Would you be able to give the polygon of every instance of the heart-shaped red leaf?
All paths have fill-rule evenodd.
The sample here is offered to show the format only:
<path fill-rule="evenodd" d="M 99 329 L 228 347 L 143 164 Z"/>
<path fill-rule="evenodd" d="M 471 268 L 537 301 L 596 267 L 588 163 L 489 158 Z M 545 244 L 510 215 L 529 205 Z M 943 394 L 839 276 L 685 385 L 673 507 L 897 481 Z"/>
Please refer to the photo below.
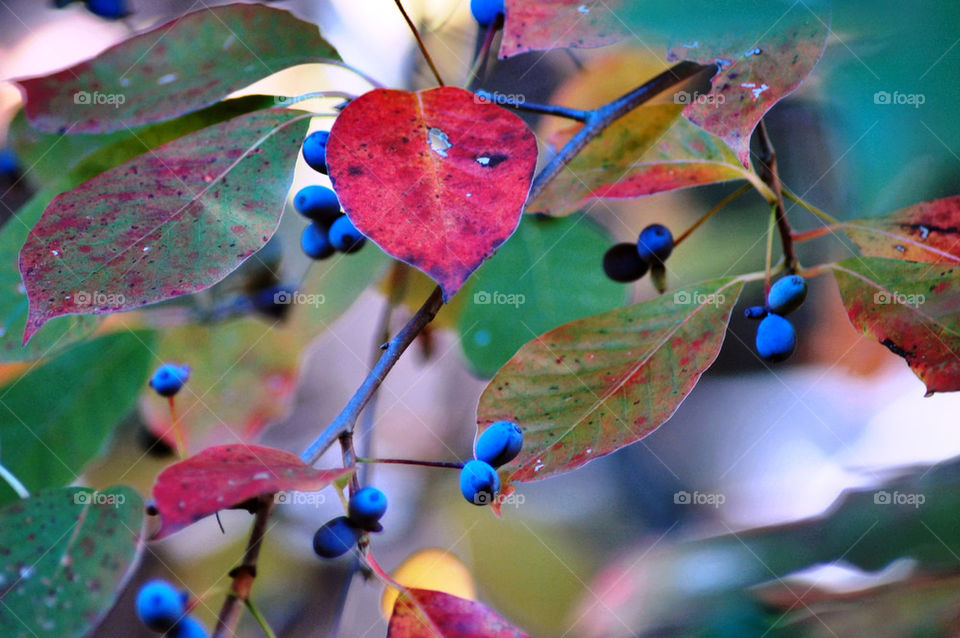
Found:
<path fill-rule="evenodd" d="M 938 263 L 942 262 L 955 263 L 960 262 L 960 195 L 931 201 L 918 203 L 882 216 L 853 220 L 842 224 L 843 230 L 865 255 L 913 261 Z"/>
<path fill-rule="evenodd" d="M 795 90 L 809 73 L 822 55 L 829 30 L 829 15 L 820 16 L 806 4 L 796 3 L 772 25 L 762 22 L 745 29 L 735 37 L 715 39 L 715 46 L 694 38 L 680 40 L 683 44 L 671 47 L 667 60 L 693 60 L 703 64 L 717 64 L 721 69 L 712 79 L 712 89 L 707 96 L 677 95 L 688 103 L 683 116 L 726 141 L 736 152 L 743 165 L 749 167 L 751 133 L 764 114 L 777 102 Z"/>
<path fill-rule="evenodd" d="M 438 591 L 410 588 L 401 593 L 395 605 L 388 629 L 388 638 L 420 638 L 426 636 L 433 638 L 528 638 L 526 634 L 482 604 Z"/>
<path fill-rule="evenodd" d="M 350 103 L 335 121 L 327 148 L 328 171 L 346 213 L 358 229 L 393 256 L 420 269 L 440 284 L 447 301 L 478 266 L 516 229 L 530 186 L 537 158 L 537 147 L 534 135 L 520 118 L 504 108 L 478 100 L 471 92 L 455 87 L 440 87 L 418 92 L 379 89 L 366 93 Z"/>
<path fill-rule="evenodd" d="M 260 496 L 285 491 L 319 491 L 334 481 L 351 473 L 353 469 L 318 470 L 306 464 L 290 452 L 273 448 L 251 445 L 227 445 L 209 448 L 192 457 L 167 467 L 157 478 L 153 488 L 154 505 L 161 518 L 161 527 L 153 538 L 163 538 L 207 516 Z"/>
<path fill-rule="evenodd" d="M 506 0 L 506 16 L 499 57 L 504 58 L 533 50 L 546 50 L 569 47 L 588 48 L 604 46 L 618 41 L 630 33 L 629 27 L 618 14 L 623 10 L 624 0 Z"/>

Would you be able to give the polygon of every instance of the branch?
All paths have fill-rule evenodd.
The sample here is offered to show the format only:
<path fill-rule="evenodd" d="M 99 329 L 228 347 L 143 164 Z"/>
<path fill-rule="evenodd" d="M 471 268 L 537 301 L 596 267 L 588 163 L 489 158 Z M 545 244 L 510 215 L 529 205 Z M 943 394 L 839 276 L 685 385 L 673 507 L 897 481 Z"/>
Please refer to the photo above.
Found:
<path fill-rule="evenodd" d="M 364 463 L 398 464 L 437 468 L 462 469 L 465 463 L 461 462 L 432 461 L 408 459 L 388 458 L 361 458 L 356 459 L 357 462 Z"/>
<path fill-rule="evenodd" d="M 782 248 L 785 261 L 785 269 L 788 274 L 796 273 L 798 268 L 798 262 L 792 238 L 792 229 L 787 219 L 783 200 L 782 187 L 777 168 L 776 152 L 771 142 L 765 124 L 765 120 L 761 120 L 757 130 L 759 143 L 761 148 L 759 158 L 761 163 L 760 170 L 760 176 L 764 183 L 768 185 L 776 196 L 775 206 L 776 216 L 776 222 L 781 239 Z"/>
<path fill-rule="evenodd" d="M 387 344 L 379 359 L 357 391 L 340 413 L 301 455 L 301 459 L 308 464 L 314 464 L 334 442 L 338 440 L 344 433 L 351 432 L 360 413 L 380 386 L 387 375 L 403 353 L 428 323 L 432 320 L 443 305 L 442 289 L 438 286 L 404 327 Z"/>
<path fill-rule="evenodd" d="M 250 537 L 241 564 L 233 569 L 230 574 L 233 580 L 230 590 L 219 613 L 217 624 L 213 634 L 213 638 L 225 638 L 233 636 L 241 613 L 249 597 L 256 575 L 257 563 L 262 542 L 267 530 L 267 524 L 274 505 L 273 495 L 261 498 L 251 530 Z"/>
<path fill-rule="evenodd" d="M 418 45 L 427 63 L 439 85 L 444 87 L 444 83 L 425 45 L 418 30 L 403 7 L 401 0 L 395 0 L 395 3 L 416 39 Z"/>
<path fill-rule="evenodd" d="M 702 65 L 688 61 L 683 61 L 620 97 L 594 110 L 587 112 L 585 124 L 553 157 L 534 179 L 527 201 L 532 203 L 545 188 L 576 155 L 584 147 L 612 123 L 633 109 L 673 86 L 687 80 L 706 69 L 715 68 L 715 65 Z"/>
<path fill-rule="evenodd" d="M 561 117 L 585 123 L 593 112 L 557 105 L 533 103 L 507 97 L 481 89 L 475 92 L 477 97 L 491 103 L 512 108 L 518 110 Z"/>

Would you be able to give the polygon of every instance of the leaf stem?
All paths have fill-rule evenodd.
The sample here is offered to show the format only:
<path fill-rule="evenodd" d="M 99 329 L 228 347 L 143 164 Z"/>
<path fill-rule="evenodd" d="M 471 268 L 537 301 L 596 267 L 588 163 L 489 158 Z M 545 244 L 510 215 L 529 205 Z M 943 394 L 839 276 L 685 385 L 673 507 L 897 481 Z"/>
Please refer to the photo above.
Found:
<path fill-rule="evenodd" d="M 592 111 L 576 109 L 558 105 L 534 103 L 512 99 L 481 89 L 474 92 L 478 98 L 496 104 L 509 107 L 517 110 L 557 116 L 581 122 L 586 122 Z"/>
<path fill-rule="evenodd" d="M 248 598 L 245 602 L 246 607 L 263 631 L 267 638 L 276 638 L 276 635 L 265 618 L 262 614 L 257 606 L 253 603 L 252 599 Z"/>
<path fill-rule="evenodd" d="M 325 58 L 320 60 L 320 62 L 327 64 L 338 66 L 350 71 L 367 82 L 375 88 L 384 88 L 383 84 L 357 68 L 341 60 L 329 59 Z"/>
<path fill-rule="evenodd" d="M 843 224 L 839 223 L 840 224 L 824 226 L 805 231 L 795 232 L 792 233 L 792 238 L 795 243 L 800 242 L 807 241 L 818 238 L 825 235 L 832 234 L 841 228 L 842 228 Z"/>
<path fill-rule="evenodd" d="M 2 478 L 21 499 L 26 499 L 30 497 L 30 493 L 20 480 L 7 468 L 0 462 L 0 478 Z"/>
<path fill-rule="evenodd" d="M 437 82 L 440 87 L 445 85 L 424 43 L 418 30 L 403 7 L 401 0 L 395 0 L 395 3 L 413 34 L 422 53 Z"/>
<path fill-rule="evenodd" d="M 256 576 L 257 564 L 263 539 L 266 533 L 268 521 L 274 506 L 273 494 L 259 498 L 259 505 L 251 529 L 251 534 L 241 564 L 233 569 L 230 573 L 232 584 L 218 616 L 218 620 L 212 638 L 225 638 L 233 636 L 243 607 L 240 603 L 246 604 L 249 599 L 251 589 Z"/>
<path fill-rule="evenodd" d="M 168 403 L 172 427 L 177 447 L 178 454 L 181 459 L 186 457 L 186 445 L 175 404 L 175 396 L 173 395 L 168 397 Z"/>
<path fill-rule="evenodd" d="M 527 201 L 532 202 L 541 194 L 546 187 L 576 155 L 582 149 L 612 123 L 633 109 L 669 88 L 694 76 L 706 69 L 715 68 L 715 65 L 702 65 L 689 61 L 683 61 L 674 66 L 620 97 L 598 108 L 588 112 L 584 126 L 555 154 L 534 179 Z"/>
<path fill-rule="evenodd" d="M 774 202 L 776 215 L 776 221 L 780 235 L 786 270 L 789 275 L 796 272 L 799 266 L 792 239 L 792 229 L 786 216 L 782 193 L 782 186 L 778 172 L 776 153 L 767 131 L 765 120 L 761 119 L 757 131 L 761 149 L 760 156 L 761 165 L 760 176 L 763 182 L 772 190 L 776 197 Z"/>
<path fill-rule="evenodd" d="M 314 464 L 323 454 L 344 432 L 351 431 L 360 413 L 380 386 L 389 372 L 416 337 L 435 316 L 443 304 L 442 289 L 438 286 L 408 322 L 386 345 L 378 360 L 356 392 L 339 414 L 304 451 L 301 455 L 301 459 L 308 464 Z"/>
<path fill-rule="evenodd" d="M 765 298 L 770 288 L 772 275 L 771 271 L 772 261 L 772 254 L 773 236 L 777 213 L 776 206 L 771 203 L 771 210 L 766 235 L 765 265 L 764 272 L 764 286 Z"/>
<path fill-rule="evenodd" d="M 431 461 L 408 459 L 386 458 L 368 458 L 360 457 L 355 460 L 359 463 L 401 464 L 404 465 L 411 465 L 427 467 L 455 469 L 462 469 L 465 464 L 461 462 Z"/>
<path fill-rule="evenodd" d="M 676 238 L 674 242 L 674 246 L 678 245 L 711 217 L 746 192 L 751 189 L 752 185 L 748 183 L 743 185 L 728 195 L 717 204 L 705 213 L 690 227 Z"/>
<path fill-rule="evenodd" d="M 488 27 L 482 44 L 478 52 L 475 60 L 468 73 L 465 86 L 468 90 L 474 81 L 478 79 L 478 74 L 485 68 L 494 36 L 499 27 L 500 21 L 493 21 Z"/>
<path fill-rule="evenodd" d="M 785 186 L 781 185 L 782 193 L 789 199 L 807 210 L 829 224 L 836 225 L 841 223 L 838 219 L 807 202 L 792 192 Z"/>

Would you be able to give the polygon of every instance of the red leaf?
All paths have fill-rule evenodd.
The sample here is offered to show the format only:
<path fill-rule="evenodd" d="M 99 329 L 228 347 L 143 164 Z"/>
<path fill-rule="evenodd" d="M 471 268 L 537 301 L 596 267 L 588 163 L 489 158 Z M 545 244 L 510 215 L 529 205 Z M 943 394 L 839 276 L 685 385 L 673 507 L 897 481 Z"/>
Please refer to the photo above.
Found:
<path fill-rule="evenodd" d="M 234 91 L 285 68 L 323 58 L 340 59 L 335 50 L 320 37 L 316 25 L 301 20 L 286 11 L 252 4 L 233 4 L 214 8 L 206 7 L 163 24 L 111 47 L 94 58 L 53 74 L 17 81 L 26 96 L 26 115 L 33 126 L 46 132 L 97 133 L 120 130 L 172 118 L 212 104 Z"/>
<path fill-rule="evenodd" d="M 827 23 L 830 19 L 816 15 L 806 4 L 796 3 L 772 26 L 765 23 L 733 38 L 715 39 L 722 45 L 708 46 L 697 40 L 682 40 L 685 44 L 671 47 L 667 60 L 694 60 L 703 64 L 718 64 L 722 69 L 712 80 L 713 90 L 706 96 L 691 96 L 683 114 L 691 121 L 726 141 L 736 152 L 743 165 L 749 167 L 751 133 L 763 116 L 775 103 L 795 90 L 810 72 L 823 53 L 829 29 Z"/>
<path fill-rule="evenodd" d="M 475 269 L 516 229 L 530 186 L 537 158 L 536 138 L 519 117 L 499 106 L 479 102 L 471 92 L 455 87 L 441 87 L 418 92 L 376 89 L 352 101 L 335 121 L 327 149 L 328 170 L 344 210 L 359 229 L 391 255 L 422 270 L 440 284 L 448 301 Z"/>
<path fill-rule="evenodd" d="M 627 26 L 617 14 L 624 6 L 623 0 L 506 0 L 506 15 L 503 35 L 499 52 L 499 58 L 505 58 L 532 50 L 545 50 L 570 47 L 587 48 L 599 47 L 617 42 L 629 33 Z"/>
<path fill-rule="evenodd" d="M 318 470 L 304 463 L 295 455 L 283 450 L 253 445 L 227 445 L 209 448 L 192 457 L 167 467 L 157 478 L 153 488 L 154 504 L 161 518 L 162 526 L 153 538 L 163 538 L 207 516 L 257 497 L 283 491 L 319 491 L 335 480 L 351 473 L 353 469 Z"/>
<path fill-rule="evenodd" d="M 526 634 L 482 604 L 437 591 L 409 588 L 402 592 L 396 603 L 388 628 L 388 638 L 422 638 L 426 636 L 434 638 L 528 638 Z"/>
<path fill-rule="evenodd" d="M 955 263 L 960 262 L 960 195 L 916 204 L 879 217 L 859 219 L 845 222 L 840 226 L 865 255 L 913 261 L 939 263 L 944 262 Z"/>

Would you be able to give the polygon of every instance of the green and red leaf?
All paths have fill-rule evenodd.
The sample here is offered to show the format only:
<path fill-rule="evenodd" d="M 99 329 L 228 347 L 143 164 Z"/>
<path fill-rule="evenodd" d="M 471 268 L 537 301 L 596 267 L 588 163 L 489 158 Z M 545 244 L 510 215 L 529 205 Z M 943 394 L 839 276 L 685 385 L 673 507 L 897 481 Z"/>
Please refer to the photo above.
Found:
<path fill-rule="evenodd" d="M 547 50 L 566 47 L 591 48 L 603 46 L 619 41 L 631 32 L 618 14 L 623 8 L 625 0 L 505 0 L 506 14 L 499 54 L 500 59 L 534 50 Z"/>
<path fill-rule="evenodd" d="M 865 335 L 874 339 L 905 360 L 913 372 L 925 383 L 928 396 L 934 393 L 960 390 L 960 267 L 933 263 L 912 262 L 876 257 L 855 257 L 834 264 L 832 268 L 851 323 Z"/>
<path fill-rule="evenodd" d="M 727 142 L 736 152 L 743 166 L 750 167 L 750 141 L 752 132 L 763 116 L 774 104 L 794 91 L 812 70 L 824 51 L 829 30 L 829 13 L 824 10 L 822 16 L 806 4 L 796 3 L 784 12 L 773 26 L 764 21 L 729 38 L 712 38 L 714 45 L 697 38 L 697 34 L 682 40 L 668 52 L 668 61 L 693 60 L 703 64 L 715 64 L 721 69 L 712 79 L 712 90 L 705 96 L 687 96 L 684 114 L 689 120 Z"/>
<path fill-rule="evenodd" d="M 161 518 L 161 526 L 153 538 L 163 538 L 203 518 L 219 511 L 240 505 L 252 499 L 283 491 L 319 491 L 334 481 L 352 473 L 353 469 L 345 468 L 320 470 L 307 465 L 295 455 L 287 451 L 261 446 L 236 444 L 209 448 L 196 455 L 168 467 L 158 476 L 153 488 L 154 507 Z"/>
<path fill-rule="evenodd" d="M 124 486 L 97 491 L 86 488 L 66 488 L 46 491 L 8 505 L 0 511 L 0 627 L 5 638 L 79 638 L 89 635 L 113 606 L 138 563 L 143 547 L 143 503 L 135 491 Z"/>
<path fill-rule="evenodd" d="M 307 120 L 296 112 L 274 109 L 244 115 L 182 137 L 112 169 L 53 199 L 30 233 L 20 253 L 20 268 L 30 305 L 23 342 L 50 318 L 67 314 L 104 314 L 127 310 L 204 289 L 223 279 L 265 244 L 276 229 L 292 177 L 292 164 L 306 131 Z"/>
<path fill-rule="evenodd" d="M 654 299 L 563 325 L 526 344 L 493 378 L 480 397 L 477 419 L 480 431 L 501 418 L 518 423 L 524 432 L 524 446 L 519 456 L 500 470 L 510 483 L 537 480 L 574 469 L 643 438 L 669 419 L 719 353 L 730 315 L 744 283 L 737 279 L 718 279 Z"/>
<path fill-rule="evenodd" d="M 615 122 L 587 144 L 565 168 L 526 209 L 531 212 L 542 212 L 552 215 L 563 215 L 576 211 L 593 198 L 632 198 L 675 189 L 748 177 L 736 156 L 724 141 L 692 124 L 680 116 L 682 105 L 658 104 L 638 107 Z M 578 126 L 567 129 L 550 140 L 557 147 L 562 146 L 579 130 Z"/>
<path fill-rule="evenodd" d="M 474 94 L 456 87 L 441 87 L 418 92 L 376 89 L 352 101 L 335 121 L 327 148 L 328 171 L 344 209 L 357 228 L 391 255 L 423 271 L 441 285 L 446 301 L 455 293 L 474 270 L 516 229 L 528 193 L 537 159 L 537 145 L 533 134 L 519 117 L 504 108 L 475 99 Z"/>
<path fill-rule="evenodd" d="M 878 217 L 864 218 L 844 222 L 841 226 L 848 236 L 860 249 L 864 255 L 921 262 L 944 263 L 960 263 L 960 196 L 955 196 L 916 204 Z"/>
<path fill-rule="evenodd" d="M 422 638 L 426 636 L 433 638 L 528 638 L 526 634 L 493 611 L 479 603 L 438 591 L 410 588 L 403 590 L 395 604 L 388 628 L 388 638 Z"/>
<path fill-rule="evenodd" d="M 285 68 L 322 59 L 339 59 L 336 50 L 321 38 L 316 25 L 298 19 L 286 11 L 255 4 L 232 4 L 189 13 L 111 47 L 96 57 L 54 74 L 17 81 L 25 96 L 27 117 L 33 126 L 46 132 L 99 133 L 121 130 L 175 117 L 215 103 L 234 91 Z"/>

